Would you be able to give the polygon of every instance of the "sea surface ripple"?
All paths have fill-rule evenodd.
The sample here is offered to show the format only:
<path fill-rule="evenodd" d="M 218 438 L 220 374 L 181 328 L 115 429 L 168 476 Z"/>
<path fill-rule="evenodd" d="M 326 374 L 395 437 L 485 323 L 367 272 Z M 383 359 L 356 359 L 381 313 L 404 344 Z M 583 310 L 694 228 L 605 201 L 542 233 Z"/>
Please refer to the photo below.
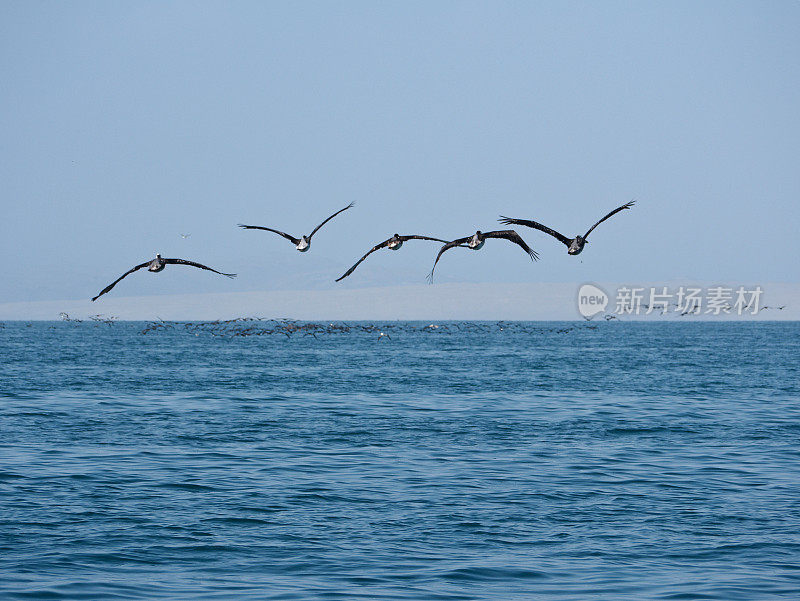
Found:
<path fill-rule="evenodd" d="M 274 599 L 567 600 L 800 599 L 800 323 L 612 323 L 443 324 L 401 323 L 246 336 L 227 330 L 172 325 L 148 330 L 144 323 L 7 322 L 0 327 L 0 599 Z"/>

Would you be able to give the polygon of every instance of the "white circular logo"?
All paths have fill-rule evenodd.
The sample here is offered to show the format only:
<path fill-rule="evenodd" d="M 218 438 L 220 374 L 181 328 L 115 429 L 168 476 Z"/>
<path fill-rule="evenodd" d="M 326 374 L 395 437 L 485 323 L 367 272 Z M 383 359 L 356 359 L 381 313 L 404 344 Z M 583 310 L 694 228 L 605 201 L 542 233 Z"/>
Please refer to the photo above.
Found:
<path fill-rule="evenodd" d="M 607 307 L 609 300 L 608 295 L 600 288 L 592 284 L 583 284 L 578 291 L 578 310 L 583 317 L 590 319 L 599 313 L 603 312 Z"/>

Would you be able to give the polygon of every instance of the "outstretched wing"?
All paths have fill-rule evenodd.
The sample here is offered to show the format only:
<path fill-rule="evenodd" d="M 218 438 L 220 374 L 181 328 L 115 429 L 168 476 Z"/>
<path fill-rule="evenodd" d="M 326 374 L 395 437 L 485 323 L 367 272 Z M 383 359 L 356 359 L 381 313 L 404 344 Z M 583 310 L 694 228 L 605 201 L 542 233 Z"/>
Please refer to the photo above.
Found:
<path fill-rule="evenodd" d="M 382 248 L 386 247 L 393 238 L 392 237 L 376 245 L 366 253 L 353 265 L 341 276 L 334 281 L 338 281 L 337 282 L 349 276 L 358 266 L 362 262 L 372 253 Z"/>
<path fill-rule="evenodd" d="M 358 266 L 362 262 L 373 252 L 385 247 L 395 238 L 392 237 L 375 246 L 364 255 L 346 272 L 336 280 L 338 282 L 350 275 Z M 420 235 L 409 235 L 405 236 L 399 236 L 398 239 L 403 242 L 413 239 L 430 240 L 444 243 L 448 242 L 446 240 Z"/>
<path fill-rule="evenodd" d="M 448 242 L 442 246 L 436 258 L 433 266 L 430 272 L 427 277 L 429 283 L 433 283 L 433 276 L 436 265 L 443 253 L 452 248 L 456 247 L 460 245 L 468 242 L 473 236 L 468 236 L 463 238 L 462 238 Z"/>
<path fill-rule="evenodd" d="M 538 260 L 539 258 L 538 254 L 530 248 L 516 231 L 512 230 L 501 230 L 497 231 L 487 232 L 482 235 L 486 238 L 501 238 L 506 239 L 518 245 L 529 255 L 532 260 Z"/>
<path fill-rule="evenodd" d="M 564 244 L 569 247 L 571 243 L 570 239 L 554 230 L 535 221 L 511 218 L 503 216 L 498 221 L 505 225 L 521 225 L 540 230 L 554 237 Z"/>
<path fill-rule="evenodd" d="M 162 261 L 167 264 L 174 264 L 187 265 L 203 269 L 208 270 L 227 277 L 232 278 L 236 277 L 236 274 L 232 274 L 220 272 L 214 269 L 196 262 L 182 259 L 174 258 L 167 258 Z"/>
<path fill-rule="evenodd" d="M 266 227 L 250 225 L 238 224 L 238 226 L 244 229 L 255 229 L 269 231 L 278 234 L 283 237 L 292 242 L 292 244 L 297 245 L 300 243 L 300 239 L 294 237 L 284 232 L 274 229 Z"/>
<path fill-rule="evenodd" d="M 446 243 L 449 241 L 441 239 L 426 236 L 418 235 L 408 235 L 406 236 L 399 236 L 400 240 L 404 242 L 408 240 L 417 239 L 435 241 Z"/>
<path fill-rule="evenodd" d="M 99 297 L 108 292 L 119 282 L 123 279 L 128 275 L 136 271 L 149 265 L 151 261 L 147 261 L 132 268 L 126 272 L 110 284 L 105 288 L 96 296 L 91 299 L 92 301 L 96 301 Z"/>
<path fill-rule="evenodd" d="M 631 201 L 615 209 L 609 213 L 592 226 L 583 237 L 586 239 L 591 231 L 596 228 L 599 224 L 608 219 L 615 214 L 623 210 L 631 208 L 635 203 L 635 201 Z"/>
<path fill-rule="evenodd" d="M 326 223 L 334 217 L 340 213 L 352 207 L 356 203 L 352 202 L 349 205 L 333 214 L 326 219 L 315 228 L 307 238 L 309 241 L 315 233 Z"/>

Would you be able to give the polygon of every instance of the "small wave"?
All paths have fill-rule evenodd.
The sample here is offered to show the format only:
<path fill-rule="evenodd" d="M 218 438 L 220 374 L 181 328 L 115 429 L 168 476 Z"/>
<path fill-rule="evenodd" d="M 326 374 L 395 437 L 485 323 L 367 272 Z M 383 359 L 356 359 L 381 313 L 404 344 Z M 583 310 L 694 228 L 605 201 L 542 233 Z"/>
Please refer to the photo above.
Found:
<path fill-rule="evenodd" d="M 219 490 L 218 488 L 206 485 L 190 483 L 162 483 L 155 486 L 158 488 L 195 492 L 208 491 L 215 491 Z"/>
<path fill-rule="evenodd" d="M 502 568 L 476 567 L 471 567 L 467 568 L 460 568 L 441 574 L 440 578 L 450 581 L 468 581 L 472 582 L 491 581 L 534 580 L 542 580 L 551 577 L 546 573 L 541 571 L 526 569 Z"/>
<path fill-rule="evenodd" d="M 213 518 L 207 518 L 201 521 L 212 523 L 232 525 L 250 525 L 254 526 L 263 525 L 270 525 L 274 523 L 273 521 L 258 518 L 238 517 L 215 517 Z"/>

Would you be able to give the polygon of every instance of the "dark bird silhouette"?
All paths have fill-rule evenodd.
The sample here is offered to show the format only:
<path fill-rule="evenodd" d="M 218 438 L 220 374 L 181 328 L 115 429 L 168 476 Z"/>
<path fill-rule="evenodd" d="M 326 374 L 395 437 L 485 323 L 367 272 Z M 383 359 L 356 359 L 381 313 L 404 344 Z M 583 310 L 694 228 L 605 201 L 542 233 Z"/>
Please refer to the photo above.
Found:
<path fill-rule="evenodd" d="M 416 235 L 406 235 L 402 236 L 395 233 L 392 237 L 376 245 L 364 255 L 351 267 L 341 276 L 335 280 L 337 282 L 349 276 L 358 266 L 362 262 L 372 253 L 385 247 L 391 250 L 399 250 L 405 241 L 415 239 L 435 241 L 446 243 L 446 240 L 426 236 Z"/>
<path fill-rule="evenodd" d="M 352 207 L 356 203 L 350 203 L 349 205 L 331 215 L 321 223 L 307 236 L 304 235 L 299 238 L 296 238 L 284 232 L 272 228 L 260 226 L 237 224 L 244 229 L 255 229 L 269 231 L 277 234 L 285 238 L 295 245 L 296 249 L 301 252 L 307 252 L 310 248 L 312 236 L 324 225 L 335 216 L 344 211 Z"/>
<path fill-rule="evenodd" d="M 427 278 L 432 284 L 434 271 L 437 264 L 443 253 L 452 248 L 465 244 L 467 248 L 474 250 L 478 250 L 482 248 L 488 238 L 500 238 L 505 239 L 519 246 L 529 255 L 532 260 L 538 260 L 538 254 L 528 246 L 518 233 L 513 230 L 502 230 L 487 232 L 481 232 L 479 229 L 475 234 L 451 241 L 442 246 L 437 256 L 432 269 Z"/>
<path fill-rule="evenodd" d="M 608 219 L 620 211 L 631 208 L 635 203 L 635 201 L 631 201 L 610 212 L 596 223 L 582 236 L 578 235 L 574 238 L 570 239 L 554 230 L 535 221 L 511 218 L 503 216 L 499 220 L 502 224 L 509 225 L 522 225 L 542 231 L 554 237 L 567 246 L 569 255 L 575 255 L 580 254 L 587 242 L 587 237 L 599 224 Z"/>
<path fill-rule="evenodd" d="M 157 273 L 163 270 L 167 264 L 186 265 L 203 269 L 208 270 L 227 277 L 232 278 L 236 276 L 236 274 L 223 273 L 211 268 L 196 262 L 177 258 L 162 258 L 158 253 L 155 259 L 140 264 L 130 269 L 106 287 L 96 296 L 90 300 L 96 301 L 99 297 L 108 292 L 120 281 L 130 274 L 147 266 L 149 272 Z"/>

